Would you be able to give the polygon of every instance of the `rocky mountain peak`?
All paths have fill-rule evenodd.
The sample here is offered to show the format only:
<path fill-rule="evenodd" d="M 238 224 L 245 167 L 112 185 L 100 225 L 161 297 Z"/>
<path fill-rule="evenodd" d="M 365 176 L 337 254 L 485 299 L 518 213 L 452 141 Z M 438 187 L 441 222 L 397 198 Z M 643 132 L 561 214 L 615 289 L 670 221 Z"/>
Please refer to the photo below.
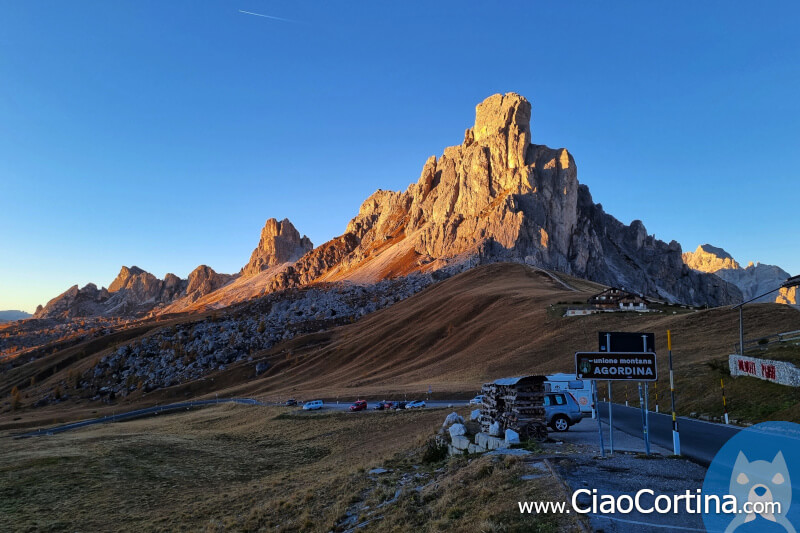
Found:
<path fill-rule="evenodd" d="M 529 143 L 530 134 L 531 104 L 521 95 L 514 93 L 508 93 L 504 95 L 498 94 L 492 95 L 476 106 L 476 114 L 473 128 L 465 136 L 477 142 L 495 135 L 502 135 L 508 137 L 513 137 L 521 135 L 527 136 L 527 142 L 523 143 L 526 148 Z"/>
<path fill-rule="evenodd" d="M 378 190 L 366 200 L 344 234 L 313 250 L 275 277 L 268 288 L 272 290 L 309 283 L 317 279 L 352 279 L 367 282 L 420 271 L 431 271 L 470 258 L 470 262 L 521 261 L 674 301 L 715 305 L 737 301 L 741 296 L 738 289 L 713 276 L 692 272 L 682 261 L 680 244 L 655 240 L 638 220 L 627 227 L 594 203 L 587 187 L 578 183 L 575 161 L 566 149 L 531 144 L 531 103 L 516 93 L 494 94 L 476 106 L 474 126 L 466 131 L 463 144 L 445 148 L 441 157 L 432 156 L 425 162 L 419 180 L 403 192 Z"/>
<path fill-rule="evenodd" d="M 219 274 L 210 267 L 206 265 L 200 265 L 188 275 L 188 284 L 185 290 L 186 295 L 193 301 L 216 290 L 231 281 L 232 276 L 225 274 Z"/>
<path fill-rule="evenodd" d="M 132 289 L 138 286 L 139 289 L 149 287 L 159 280 L 153 275 L 136 266 L 129 267 L 123 266 L 116 278 L 109 286 L 108 291 L 112 293 L 124 289 Z"/>
<path fill-rule="evenodd" d="M 295 261 L 313 248 L 313 244 L 307 236 L 302 236 L 290 221 L 286 219 L 279 221 L 274 218 L 270 218 L 266 222 L 261 232 L 260 239 L 258 245 L 252 253 L 249 262 L 241 271 L 242 275 L 249 276 L 256 274 L 270 267 L 284 263 Z"/>
<path fill-rule="evenodd" d="M 709 244 L 703 244 L 698 246 L 695 252 L 687 252 L 683 254 L 684 263 L 691 268 L 698 271 L 709 273 L 714 273 L 720 270 L 727 269 L 737 269 L 741 267 L 728 252 L 721 248 L 713 246 Z"/>

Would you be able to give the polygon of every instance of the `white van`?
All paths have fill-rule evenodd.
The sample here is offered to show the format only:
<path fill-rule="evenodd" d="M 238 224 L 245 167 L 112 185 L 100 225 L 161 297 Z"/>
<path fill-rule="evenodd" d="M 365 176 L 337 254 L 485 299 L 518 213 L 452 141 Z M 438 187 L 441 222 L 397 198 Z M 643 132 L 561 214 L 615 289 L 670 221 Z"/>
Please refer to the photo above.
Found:
<path fill-rule="evenodd" d="M 317 410 L 322 408 L 323 406 L 323 401 L 321 400 L 313 400 L 305 403 L 304 404 L 302 409 L 305 410 Z"/>
<path fill-rule="evenodd" d="M 577 379 L 575 374 L 558 373 L 558 374 L 548 375 L 545 384 L 545 390 L 549 392 L 569 392 L 574 396 L 580 407 L 582 412 L 591 414 L 592 410 L 592 385 L 590 380 L 581 380 Z"/>

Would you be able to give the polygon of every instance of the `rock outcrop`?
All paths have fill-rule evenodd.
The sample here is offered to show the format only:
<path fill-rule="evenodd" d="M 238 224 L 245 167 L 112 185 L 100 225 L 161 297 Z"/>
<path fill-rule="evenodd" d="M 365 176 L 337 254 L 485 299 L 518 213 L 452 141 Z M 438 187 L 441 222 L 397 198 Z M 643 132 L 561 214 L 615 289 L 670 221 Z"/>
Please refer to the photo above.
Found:
<path fill-rule="evenodd" d="M 259 243 L 253 252 L 249 261 L 241 270 L 242 276 L 252 276 L 271 267 L 284 263 L 289 263 L 297 260 L 314 247 L 308 236 L 302 236 L 289 220 L 285 219 L 279 222 L 274 218 L 269 218 L 262 230 Z"/>
<path fill-rule="evenodd" d="M 712 273 L 726 281 L 737 286 L 742 293 L 744 301 L 776 289 L 791 275 L 779 266 L 750 262 L 746 268 L 742 268 L 724 249 L 705 244 L 699 246 L 695 252 L 688 252 L 683 254 L 683 260 L 690 267 L 701 272 Z M 791 289 L 782 289 L 777 295 L 773 292 L 754 301 L 763 303 L 770 302 L 796 304 L 796 298 Z"/>
<path fill-rule="evenodd" d="M 588 187 L 578 184 L 575 160 L 567 150 L 531 144 L 531 104 L 519 94 L 493 95 L 477 106 L 474 126 L 466 131 L 463 144 L 446 148 L 442 156 L 427 159 L 419 179 L 404 192 L 378 190 L 365 201 L 343 235 L 313 250 L 273 279 L 270 290 L 305 284 L 312 281 L 343 279 L 376 280 L 420 270 L 434 270 L 457 261 L 521 261 L 668 300 L 698 305 L 718 305 L 740 301 L 740 290 L 717 277 L 697 272 L 683 264 L 680 245 L 674 241 L 666 243 L 648 235 L 640 220 L 626 226 L 603 211 L 602 206 L 593 203 Z"/>

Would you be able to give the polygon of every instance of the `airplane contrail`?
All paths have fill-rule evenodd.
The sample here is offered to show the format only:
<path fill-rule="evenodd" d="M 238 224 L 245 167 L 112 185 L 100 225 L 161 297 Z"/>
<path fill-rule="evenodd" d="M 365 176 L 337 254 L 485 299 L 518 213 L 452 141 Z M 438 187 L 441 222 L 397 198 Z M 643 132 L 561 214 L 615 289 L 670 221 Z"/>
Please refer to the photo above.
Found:
<path fill-rule="evenodd" d="M 280 21 L 291 22 L 296 22 L 294 21 L 289 19 L 263 14 L 252 12 L 242 10 L 238 10 L 240 13 L 252 15 L 266 18 Z"/>

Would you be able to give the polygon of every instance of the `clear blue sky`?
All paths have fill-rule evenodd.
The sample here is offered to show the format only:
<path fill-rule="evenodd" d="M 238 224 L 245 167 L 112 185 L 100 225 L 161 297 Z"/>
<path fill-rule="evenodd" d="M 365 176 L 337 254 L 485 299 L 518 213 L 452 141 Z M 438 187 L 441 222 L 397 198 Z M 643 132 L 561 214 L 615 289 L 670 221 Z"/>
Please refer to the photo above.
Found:
<path fill-rule="evenodd" d="M 195 1 L 69 1 L 2 2 L 0 9 L 0 309 L 32 309 L 74 284 L 109 285 L 122 265 L 137 265 L 160 277 L 171 271 L 183 277 L 202 262 L 221 272 L 235 272 L 245 264 L 267 217 L 289 218 L 317 244 L 341 233 L 364 199 L 377 188 L 401 190 L 417 179 L 426 158 L 462 141 L 478 102 L 492 93 L 516 91 L 533 103 L 533 142 L 570 149 L 577 161 L 579 180 L 589 186 L 596 201 L 625 223 L 638 218 L 660 239 L 680 241 L 686 251 L 706 242 L 725 248 L 740 261 L 762 261 L 800 274 L 800 127 L 800 11 L 796 2 L 503 2 Z M 239 13 L 241 9 L 290 20 L 278 20 Z"/>

